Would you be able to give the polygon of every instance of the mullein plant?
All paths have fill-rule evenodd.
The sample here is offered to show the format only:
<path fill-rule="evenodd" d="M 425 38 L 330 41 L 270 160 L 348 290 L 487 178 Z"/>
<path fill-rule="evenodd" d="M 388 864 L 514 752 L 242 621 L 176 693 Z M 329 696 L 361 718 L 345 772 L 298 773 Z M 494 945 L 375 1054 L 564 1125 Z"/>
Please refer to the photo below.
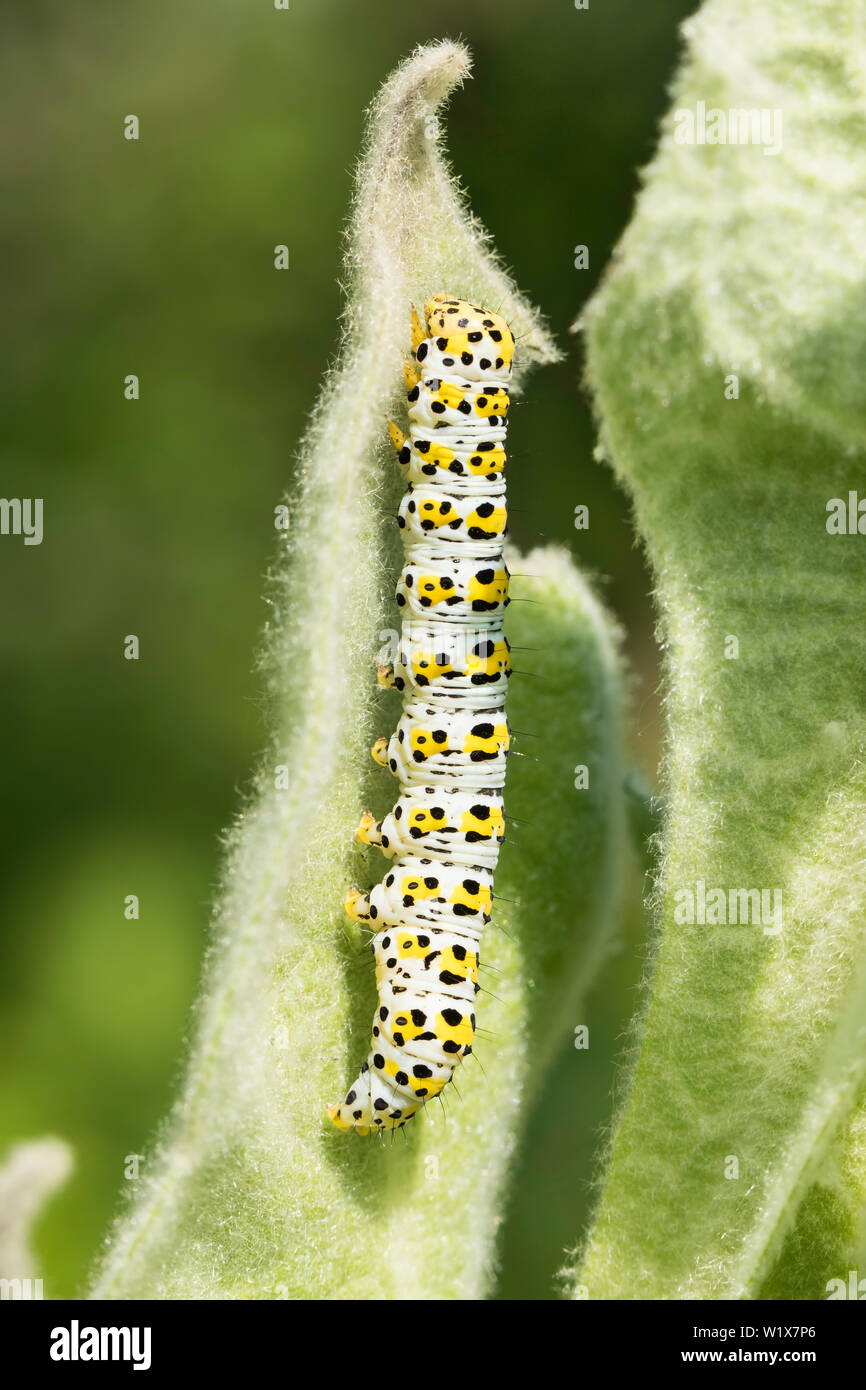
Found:
<path fill-rule="evenodd" d="M 634 1030 L 628 1095 L 613 1130 L 592 1229 L 570 1275 L 575 1296 L 597 1299 L 814 1299 L 845 1296 L 852 1270 L 866 1277 L 866 745 L 864 708 L 866 543 L 858 500 L 866 495 L 866 317 L 866 195 L 864 191 L 866 20 L 863 8 L 810 0 L 712 0 L 685 26 L 688 51 L 658 148 L 616 263 L 585 316 L 589 379 L 601 426 L 601 451 L 633 498 L 635 520 L 655 577 L 666 671 L 667 749 L 664 778 L 667 812 L 652 903 L 657 941 L 641 1017 Z M 749 144 L 729 139 L 742 109 L 758 110 Z M 750 889 L 748 921 L 738 906 Z"/>

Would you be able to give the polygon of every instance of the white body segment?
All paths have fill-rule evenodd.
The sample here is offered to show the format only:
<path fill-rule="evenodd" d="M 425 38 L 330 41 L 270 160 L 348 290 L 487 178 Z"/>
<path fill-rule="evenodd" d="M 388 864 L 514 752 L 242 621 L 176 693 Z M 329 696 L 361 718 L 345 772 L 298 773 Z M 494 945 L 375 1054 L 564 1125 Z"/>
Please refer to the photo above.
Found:
<path fill-rule="evenodd" d="M 387 747 L 386 757 L 391 770 L 404 786 L 419 784 L 458 784 L 466 789 L 501 788 L 504 782 L 506 761 L 510 744 L 509 728 L 502 707 L 482 710 L 444 710 L 431 703 L 413 703 L 407 706 Z"/>
<path fill-rule="evenodd" d="M 448 628 L 439 623 L 405 621 L 392 672 L 393 686 L 409 699 L 414 696 L 448 708 L 501 706 L 505 697 L 510 670 L 510 648 L 504 633 L 504 620 L 500 618 L 487 619 L 488 626 L 478 624 Z"/>
<path fill-rule="evenodd" d="M 500 551 L 486 547 L 483 556 L 445 555 L 431 545 L 422 556 L 414 549 L 408 563 L 403 568 L 396 592 L 398 605 L 407 609 L 413 618 L 431 617 L 442 623 L 467 625 L 478 624 L 479 617 L 500 617 L 508 603 L 509 575 Z"/>
<path fill-rule="evenodd" d="M 495 867 L 501 842 L 504 836 L 504 804 L 500 790 L 463 790 L 456 782 L 445 786 L 405 786 L 392 811 L 377 826 L 378 837 L 369 839 L 390 859 L 410 854 L 424 854 L 462 864 Z"/>
<path fill-rule="evenodd" d="M 400 924 L 423 928 L 460 923 L 460 929 L 479 938 L 490 917 L 493 892 L 493 875 L 490 869 L 473 865 L 470 870 L 464 865 L 423 857 L 405 856 L 369 894 L 369 919 L 377 923 L 377 931 Z"/>
<path fill-rule="evenodd" d="M 431 485 L 410 485 L 398 512 L 398 523 L 401 528 L 408 558 L 422 561 L 429 556 L 445 556 L 459 554 L 465 557 L 478 558 L 489 556 L 491 545 L 498 545 L 507 528 L 507 513 L 504 481 L 497 484 L 488 483 L 483 491 L 462 494 Z"/>
<path fill-rule="evenodd" d="M 461 433 L 445 440 L 440 432 L 416 430 L 399 454 L 399 461 L 406 470 L 407 483 L 438 483 L 456 492 L 484 491 L 489 483 L 501 478 L 505 465 L 505 428 L 495 429 L 486 426 L 477 435 L 461 427 Z"/>

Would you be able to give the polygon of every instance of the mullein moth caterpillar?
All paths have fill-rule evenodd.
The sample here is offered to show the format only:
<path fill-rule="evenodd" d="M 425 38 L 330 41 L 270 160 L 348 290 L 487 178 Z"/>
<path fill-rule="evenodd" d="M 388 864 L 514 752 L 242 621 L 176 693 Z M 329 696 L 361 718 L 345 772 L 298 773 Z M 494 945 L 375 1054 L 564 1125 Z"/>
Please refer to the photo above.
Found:
<path fill-rule="evenodd" d="M 327 1106 L 336 1127 L 364 1134 L 399 1128 L 450 1081 L 458 1064 L 472 1050 L 481 934 L 491 915 L 494 873 L 505 827 L 502 791 L 511 736 L 503 706 L 512 665 L 502 623 L 510 580 L 502 555 L 507 522 L 504 449 L 514 337 L 502 317 L 468 301 L 437 293 L 425 306 L 423 322 L 413 314 L 413 362 L 406 367 L 410 429 L 408 436 L 393 423 L 389 428 L 408 487 L 398 513 L 406 559 L 396 591 L 402 619 L 401 638 L 393 665 L 379 668 L 379 684 L 403 694 L 403 713 L 392 736 L 377 739 L 372 756 L 397 777 L 401 789 L 393 809 L 380 821 L 365 811 L 355 835 L 363 843 L 378 847 L 390 862 L 383 880 L 366 894 L 350 888 L 345 905 L 351 919 L 371 924 L 378 996 L 369 1054 L 343 1102 Z"/>

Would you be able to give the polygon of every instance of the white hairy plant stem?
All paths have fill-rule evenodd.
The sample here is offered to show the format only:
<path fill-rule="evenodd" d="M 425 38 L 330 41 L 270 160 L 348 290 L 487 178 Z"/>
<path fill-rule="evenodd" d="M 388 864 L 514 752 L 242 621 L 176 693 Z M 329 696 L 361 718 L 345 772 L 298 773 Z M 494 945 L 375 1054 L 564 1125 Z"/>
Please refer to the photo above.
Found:
<path fill-rule="evenodd" d="M 602 447 L 633 498 L 637 525 L 654 571 L 666 667 L 667 753 L 664 774 L 667 815 L 653 907 L 658 935 L 645 1006 L 631 1049 L 630 1089 L 610 1146 L 593 1229 L 572 1275 L 578 1297 L 619 1299 L 826 1298 L 827 1285 L 864 1259 L 864 1093 L 866 1089 L 866 712 L 864 708 L 866 536 L 829 534 L 827 502 L 866 488 L 866 428 L 861 404 L 865 354 L 866 217 L 863 7 L 808 0 L 711 0 L 686 28 L 690 48 L 621 255 L 587 314 L 589 375 L 602 425 Z M 768 156 L 758 144 L 676 144 L 674 112 L 698 108 L 759 108 L 782 113 L 782 149 Z M 781 890 L 781 931 L 775 924 L 687 924 L 682 892 L 710 888 Z"/>
<path fill-rule="evenodd" d="M 400 408 L 402 358 L 409 345 L 409 310 L 440 289 L 470 297 L 502 312 L 518 338 L 519 370 L 556 356 L 543 325 L 498 265 L 447 173 L 432 117 L 470 67 L 461 45 L 442 41 L 419 49 L 392 75 L 372 108 L 347 251 L 347 306 L 342 354 L 325 386 L 301 453 L 286 552 L 272 584 L 273 611 L 264 663 L 274 734 L 244 813 L 228 837 L 226 867 L 181 1096 L 115 1230 L 92 1289 L 99 1298 L 476 1298 L 489 1289 L 508 1164 L 521 1128 L 527 1086 L 573 1018 L 570 1003 L 592 979 L 610 942 L 622 840 L 619 672 L 615 633 L 563 553 L 534 553 L 513 592 L 535 602 L 512 605 L 511 640 L 537 648 L 542 682 L 513 680 L 513 722 L 540 735 L 509 779 L 509 801 L 535 824 L 523 853 L 503 851 L 498 891 L 515 900 L 500 916 L 508 935 L 491 927 L 482 958 L 494 968 L 479 1007 L 481 1069 L 471 1058 L 460 1068 L 456 1094 L 384 1143 L 337 1133 L 325 1120 L 325 1103 L 340 1098 L 367 1050 L 375 993 L 365 935 L 348 926 L 341 904 L 349 882 L 366 888 L 381 875 L 383 860 L 353 844 L 354 827 L 365 804 L 382 813 L 394 802 L 394 781 L 371 763 L 368 746 L 397 722 L 398 701 L 377 691 L 375 673 L 380 629 L 397 625 L 392 593 L 400 565 L 394 513 L 399 483 L 385 428 L 387 411 Z M 591 790 L 574 792 L 573 766 L 591 764 Z"/>

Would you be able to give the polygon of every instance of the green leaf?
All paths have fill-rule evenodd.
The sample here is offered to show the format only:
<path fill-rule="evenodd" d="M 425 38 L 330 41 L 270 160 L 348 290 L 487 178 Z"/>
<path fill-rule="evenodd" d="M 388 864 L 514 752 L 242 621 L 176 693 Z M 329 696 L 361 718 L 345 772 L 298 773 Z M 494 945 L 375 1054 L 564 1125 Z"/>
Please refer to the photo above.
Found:
<path fill-rule="evenodd" d="M 479 1010 L 481 1064 L 464 1064 L 444 1110 L 423 1115 L 391 1143 L 338 1134 L 325 1120 L 325 1104 L 341 1095 L 367 1051 L 375 995 L 369 955 L 342 915 L 345 886 L 379 878 L 383 862 L 353 845 L 353 832 L 363 805 L 389 807 L 395 784 L 369 760 L 369 743 L 396 722 L 395 698 L 378 694 L 374 672 L 383 627 L 397 624 L 392 592 L 400 564 L 392 520 L 398 481 L 384 420 L 400 393 L 402 355 L 408 349 L 410 305 L 443 288 L 496 306 L 516 331 L 522 368 L 555 356 L 546 331 L 494 260 L 447 173 L 436 138 L 436 107 L 469 70 L 465 49 L 444 41 L 420 49 L 390 78 L 373 108 L 349 242 L 346 329 L 341 358 L 326 385 L 302 452 L 285 564 L 275 574 L 273 619 L 265 664 L 275 732 L 244 814 L 229 837 L 227 864 L 185 1082 L 160 1144 L 110 1242 L 93 1293 L 102 1298 L 479 1298 L 488 1286 L 508 1164 L 520 1131 L 525 1097 L 574 1016 L 580 992 L 594 975 L 611 941 L 622 832 L 619 670 L 615 632 L 563 553 L 541 551 L 511 565 L 534 576 L 515 580 L 510 636 L 538 678 L 515 676 L 511 708 L 514 725 L 526 731 L 509 785 L 509 809 L 530 822 L 504 853 L 497 889 L 510 900 L 485 943 L 488 988 Z M 574 790 L 577 763 L 590 766 L 590 788 Z"/>
<path fill-rule="evenodd" d="M 712 0 L 687 27 L 689 51 L 635 215 L 614 266 L 588 314 L 589 374 L 602 423 L 603 448 L 634 499 L 636 522 L 654 569 L 666 666 L 667 748 L 663 787 L 668 813 L 653 904 L 658 936 L 650 987 L 630 1051 L 631 1092 L 618 1121 L 593 1229 L 575 1276 L 580 1296 L 629 1299 L 819 1297 L 863 1257 L 863 1091 L 866 1068 L 866 791 L 864 714 L 866 537 L 827 533 L 827 503 L 864 487 L 863 365 L 866 360 L 864 200 L 863 10 L 813 0 Z M 698 105 L 782 111 L 782 146 L 675 143 L 675 114 Z M 783 925 L 687 925 L 674 915 L 700 881 L 709 888 L 780 891 Z"/>

